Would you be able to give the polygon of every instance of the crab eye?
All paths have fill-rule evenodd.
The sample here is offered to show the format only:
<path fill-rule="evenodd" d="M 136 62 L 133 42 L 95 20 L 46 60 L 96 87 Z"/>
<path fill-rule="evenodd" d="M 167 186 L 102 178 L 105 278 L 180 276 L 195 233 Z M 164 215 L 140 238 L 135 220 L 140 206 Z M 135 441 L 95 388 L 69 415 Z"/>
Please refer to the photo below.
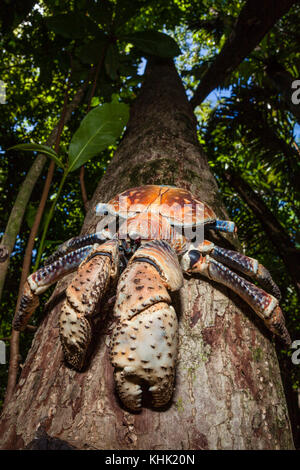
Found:
<path fill-rule="evenodd" d="M 197 262 L 200 258 L 201 255 L 198 250 L 191 250 L 190 252 L 189 250 L 190 266 L 191 267 L 193 267 Z"/>
<path fill-rule="evenodd" d="M 107 204 L 99 203 L 98 203 L 95 208 L 95 211 L 97 215 L 108 215 L 108 209 Z"/>
<path fill-rule="evenodd" d="M 141 238 L 140 234 L 134 231 L 130 231 L 128 234 L 131 240 L 137 241 Z"/>

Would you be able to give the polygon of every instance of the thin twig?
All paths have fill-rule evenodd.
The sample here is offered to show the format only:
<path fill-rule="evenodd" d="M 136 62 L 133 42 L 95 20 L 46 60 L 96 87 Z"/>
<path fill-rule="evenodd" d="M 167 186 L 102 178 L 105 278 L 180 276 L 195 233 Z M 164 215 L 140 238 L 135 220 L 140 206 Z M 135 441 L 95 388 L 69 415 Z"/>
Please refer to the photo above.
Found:
<path fill-rule="evenodd" d="M 37 326 L 33 325 L 26 325 L 26 330 L 33 332 L 35 332 L 37 330 Z"/>
<path fill-rule="evenodd" d="M 93 84 L 88 103 L 87 112 L 86 114 L 88 114 L 91 108 L 91 103 L 95 93 L 97 81 L 99 76 L 100 71 L 102 67 L 104 60 L 107 47 L 107 44 L 103 49 L 100 59 L 97 65 L 94 77 Z M 82 198 L 85 210 L 87 213 L 89 206 L 89 202 L 86 189 L 84 177 L 85 169 L 84 164 L 80 169 L 80 184 L 82 196 Z"/>
<path fill-rule="evenodd" d="M 17 380 L 18 373 L 19 367 L 19 338 L 20 334 L 18 331 L 12 330 L 12 333 L 10 341 L 10 359 L 8 376 L 8 380 L 4 404 L 4 406 L 9 402 L 14 392 Z M 55 145 L 55 149 L 58 149 L 61 132 L 65 121 L 70 119 L 72 113 L 76 108 L 81 100 L 84 92 L 90 80 L 95 68 L 93 67 L 89 72 L 87 78 L 84 83 L 78 91 L 74 97 L 71 103 L 67 107 L 65 111 L 65 116 L 64 121 L 60 120 L 57 128 Z M 22 287 L 27 276 L 26 277 L 24 273 L 23 278 L 20 282 L 19 295 L 18 294 L 17 309 L 21 297 L 20 292 L 22 292 L 21 285 L 22 281 Z M 28 276 L 29 269 L 27 273 Z M 65 106 L 65 99 L 64 104 Z M 69 87 L 69 81 L 68 84 Z"/>
<path fill-rule="evenodd" d="M 84 176 L 85 168 L 83 164 L 80 169 L 80 181 L 82 197 L 83 202 L 85 210 L 87 213 L 89 203 L 87 195 L 86 187 L 85 186 Z"/>
<path fill-rule="evenodd" d="M 15 316 L 19 309 L 20 303 L 22 297 L 24 284 L 29 274 L 34 244 L 35 240 L 47 200 L 49 191 L 53 177 L 55 166 L 55 162 L 52 160 L 49 167 L 40 202 L 30 234 L 26 248 L 24 257 L 16 307 L 15 312 Z M 6 392 L 4 405 L 6 405 L 10 400 L 13 394 L 17 380 L 19 360 L 19 340 L 20 334 L 18 331 L 12 330 L 10 341 L 10 357 L 8 377 L 8 382 Z M 55 151 L 58 152 L 61 136 L 65 121 L 71 74 L 70 75 L 65 92 L 63 106 L 61 116 L 58 127 L 55 144 Z"/>
<path fill-rule="evenodd" d="M 19 340 L 20 332 L 12 329 L 12 333 L 10 341 L 10 358 L 9 365 L 8 380 L 5 397 L 4 404 L 4 408 L 8 404 L 13 394 L 16 385 L 19 367 Z"/>
<path fill-rule="evenodd" d="M 294 140 L 293 144 L 295 147 L 299 155 L 300 155 L 300 151 L 299 147 L 295 141 Z"/>
<path fill-rule="evenodd" d="M 35 332 L 37 330 L 37 326 L 31 325 L 26 325 L 26 330 L 33 332 Z M 2 337 L 1 336 L 0 341 L 11 341 L 12 335 L 11 335 L 7 337 Z"/>

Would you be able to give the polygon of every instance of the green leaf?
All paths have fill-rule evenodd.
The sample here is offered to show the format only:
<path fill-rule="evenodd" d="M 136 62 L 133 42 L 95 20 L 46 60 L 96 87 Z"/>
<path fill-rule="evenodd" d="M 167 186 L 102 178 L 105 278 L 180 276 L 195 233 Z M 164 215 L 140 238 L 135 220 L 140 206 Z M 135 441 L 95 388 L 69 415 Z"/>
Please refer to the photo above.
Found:
<path fill-rule="evenodd" d="M 28 226 L 31 229 L 34 223 L 35 219 L 38 209 L 38 203 L 36 204 L 30 202 L 27 207 L 25 215 L 25 219 Z M 50 207 L 45 206 L 47 207 L 44 209 L 41 221 L 39 225 L 37 234 L 39 234 L 43 228 L 45 224 L 45 221 L 50 210 Z"/>
<path fill-rule="evenodd" d="M 93 107 L 98 106 L 100 104 L 100 100 L 99 97 L 96 97 L 94 96 L 91 101 L 90 106 Z"/>
<path fill-rule="evenodd" d="M 82 121 L 79 128 L 74 134 L 69 147 L 68 158 L 69 156 L 69 165 L 68 172 L 76 170 L 89 160 L 97 155 L 108 146 L 113 145 L 120 136 L 129 118 L 129 106 L 123 103 L 106 103 L 91 110 L 88 114 Z"/>
<path fill-rule="evenodd" d="M 29 228 L 31 229 L 33 225 L 37 211 L 38 207 L 37 205 L 32 203 L 33 202 L 29 202 L 29 203 L 26 210 L 25 217 L 26 222 Z"/>
<path fill-rule="evenodd" d="M 86 7 L 89 14 L 93 20 L 102 25 L 108 25 L 112 22 L 113 10 L 112 6 L 110 2 L 106 0 L 100 0 L 97 2 L 87 2 L 87 3 Z"/>
<path fill-rule="evenodd" d="M 64 37 L 73 39 L 86 37 L 87 34 L 97 34 L 98 28 L 96 24 L 90 19 L 86 16 L 75 12 L 71 12 L 66 14 L 61 14 L 45 18 L 46 26 L 52 31 Z"/>
<path fill-rule="evenodd" d="M 46 155 L 53 159 L 58 166 L 62 168 L 64 167 L 63 164 L 58 155 L 53 149 L 46 145 L 39 144 L 33 143 L 27 143 L 23 144 L 19 144 L 9 148 L 8 150 L 14 150 L 31 151 L 35 151 Z"/>
<path fill-rule="evenodd" d="M 131 43 L 144 53 L 160 57 L 167 58 L 172 58 L 182 53 L 175 40 L 169 36 L 163 33 L 149 30 L 150 31 L 138 32 L 119 38 Z"/>
<path fill-rule="evenodd" d="M 116 45 L 112 44 L 111 43 L 108 47 L 107 52 L 105 58 L 105 66 L 106 72 L 112 80 L 116 80 L 118 78 L 119 58 L 119 54 Z"/>
<path fill-rule="evenodd" d="M 104 49 L 106 41 L 104 37 L 103 39 L 94 39 L 88 43 L 84 45 L 81 46 L 76 52 L 77 57 L 79 58 L 82 63 L 87 64 L 97 64 L 99 61 Z"/>

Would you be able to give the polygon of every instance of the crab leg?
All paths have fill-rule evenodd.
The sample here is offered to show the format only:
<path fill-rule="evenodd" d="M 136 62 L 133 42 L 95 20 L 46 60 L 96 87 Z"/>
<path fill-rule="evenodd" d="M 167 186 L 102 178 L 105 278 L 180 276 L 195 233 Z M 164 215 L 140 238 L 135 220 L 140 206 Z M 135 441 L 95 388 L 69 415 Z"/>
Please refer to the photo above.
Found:
<path fill-rule="evenodd" d="M 51 264 L 41 268 L 29 276 L 26 281 L 24 286 L 19 308 L 13 321 L 13 329 L 20 331 L 24 330 L 31 316 L 39 304 L 38 295 L 44 292 L 61 278 L 67 274 L 75 270 L 91 251 L 94 248 L 90 245 L 72 252 L 58 259 Z"/>
<path fill-rule="evenodd" d="M 228 287 L 235 292 L 250 305 L 260 318 L 262 318 L 268 329 L 278 336 L 285 345 L 290 345 L 291 341 L 289 334 L 285 326 L 284 316 L 279 306 L 278 300 L 274 297 L 250 282 L 241 277 L 219 262 L 214 259 L 209 255 L 203 256 L 199 250 L 192 249 L 183 256 L 182 262 L 182 266 L 185 271 L 189 273 L 198 273 L 207 277 Z"/>
<path fill-rule="evenodd" d="M 209 228 L 212 228 L 213 230 L 230 233 L 233 233 L 237 231 L 236 227 L 234 222 L 225 220 L 221 220 L 217 219 L 213 224 L 211 224 Z"/>
<path fill-rule="evenodd" d="M 57 250 L 48 258 L 46 260 L 44 264 L 46 266 L 53 263 L 55 261 L 68 253 L 83 247 L 97 243 L 100 244 L 104 242 L 109 238 L 108 233 L 105 229 L 101 231 L 81 236 L 74 237 L 65 242 L 59 246 Z"/>
<path fill-rule="evenodd" d="M 111 282 L 117 278 L 119 266 L 119 258 L 118 241 L 112 240 L 96 247 L 81 264 L 74 279 L 68 287 L 66 291 L 66 298 L 62 307 L 59 323 L 61 341 L 66 362 L 73 367 L 78 370 L 82 369 L 91 339 L 92 330 L 90 320 L 94 313 L 97 306 L 110 286 Z"/>
<path fill-rule="evenodd" d="M 208 254 L 216 260 L 257 280 L 261 285 L 265 289 L 280 301 L 281 295 L 279 288 L 273 280 L 268 270 L 255 259 L 249 257 L 238 252 L 220 247 L 205 239 L 204 242 L 195 247 L 203 254 Z"/>
<path fill-rule="evenodd" d="M 137 411 L 141 408 L 142 392 L 142 384 L 147 384 L 152 397 L 153 407 L 160 407 L 168 403 L 173 393 L 177 347 L 178 322 L 174 308 L 170 305 L 171 301 L 168 290 L 178 290 L 181 286 L 183 281 L 181 269 L 176 255 L 172 248 L 164 241 L 152 241 L 139 248 L 131 259 L 119 282 L 115 307 L 115 314 L 118 320 L 113 332 L 111 343 L 111 357 L 112 365 L 116 368 L 114 372 L 117 390 L 122 401 L 127 408 Z"/>

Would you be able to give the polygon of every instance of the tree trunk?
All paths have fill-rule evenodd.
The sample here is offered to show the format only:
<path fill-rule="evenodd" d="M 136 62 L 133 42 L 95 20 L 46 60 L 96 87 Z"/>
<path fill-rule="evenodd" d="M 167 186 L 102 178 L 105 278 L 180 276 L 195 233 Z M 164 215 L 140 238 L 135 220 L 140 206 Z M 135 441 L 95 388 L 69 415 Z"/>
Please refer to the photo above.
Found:
<path fill-rule="evenodd" d="M 110 315 L 96 336 L 93 355 L 85 372 L 78 373 L 64 366 L 58 331 L 59 303 L 54 307 L 43 320 L 36 334 L 18 383 L 15 394 L 3 412 L 1 431 L 1 447 L 22 449 L 31 443 L 39 430 L 43 429 L 48 435 L 81 449 L 292 449 L 293 444 L 286 404 L 275 350 L 264 327 L 251 310 L 235 295 L 227 289 L 199 277 L 198 279 L 185 279 L 184 286 L 173 301 L 180 321 L 180 341 L 175 390 L 171 405 L 165 411 L 155 411 L 148 407 L 135 414 L 123 409 L 115 393 L 112 367 L 109 360 L 109 336 L 112 319 Z M 135 185 L 156 183 L 175 185 L 190 189 L 197 196 L 212 206 L 221 217 L 227 217 L 216 184 L 197 140 L 196 121 L 173 63 L 165 62 L 148 65 L 145 82 L 132 110 L 126 134 L 95 193 L 90 207 L 94 208 L 97 201 L 104 202 L 118 192 Z M 83 233 L 93 231 L 98 221 L 90 209 L 84 222 Z M 61 282 L 56 290 L 61 292 L 66 286 L 67 280 Z"/>

